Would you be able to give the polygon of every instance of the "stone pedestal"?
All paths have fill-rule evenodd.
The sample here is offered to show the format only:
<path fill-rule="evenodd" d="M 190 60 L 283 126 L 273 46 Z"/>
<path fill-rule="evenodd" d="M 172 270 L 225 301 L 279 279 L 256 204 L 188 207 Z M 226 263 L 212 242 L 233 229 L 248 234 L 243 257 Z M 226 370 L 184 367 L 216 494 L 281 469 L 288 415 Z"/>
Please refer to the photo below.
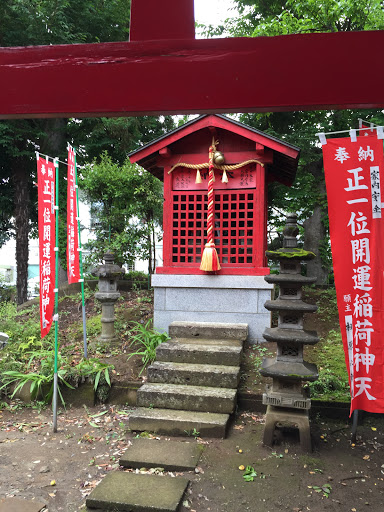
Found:
<path fill-rule="evenodd" d="M 114 264 L 114 256 L 111 252 L 104 255 L 104 264 L 100 266 L 91 273 L 99 277 L 99 291 L 95 293 L 95 299 L 101 303 L 102 311 L 101 321 L 102 327 L 102 331 L 99 340 L 103 342 L 110 343 L 118 341 L 115 333 L 114 320 L 114 306 L 121 294 L 117 291 L 117 282 L 123 273 L 123 271 L 119 266 Z"/>
<path fill-rule="evenodd" d="M 152 276 L 152 285 L 154 289 L 154 327 L 158 330 L 168 332 L 169 325 L 175 321 L 198 322 L 239 323 L 248 324 L 249 330 L 248 342 L 253 343 L 264 342 L 262 335 L 265 327 L 271 324 L 271 316 L 263 304 L 270 298 L 273 285 L 264 281 L 263 276 L 190 275 L 173 275 L 159 274 Z"/>

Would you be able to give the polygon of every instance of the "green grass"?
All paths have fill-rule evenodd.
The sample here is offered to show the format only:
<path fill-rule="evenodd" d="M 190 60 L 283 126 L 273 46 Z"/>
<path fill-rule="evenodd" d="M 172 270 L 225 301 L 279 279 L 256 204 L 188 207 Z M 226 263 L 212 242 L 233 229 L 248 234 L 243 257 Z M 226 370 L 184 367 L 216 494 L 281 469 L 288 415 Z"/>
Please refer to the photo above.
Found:
<path fill-rule="evenodd" d="M 332 401 L 350 401 L 350 394 L 347 369 L 346 368 L 344 350 L 340 331 L 331 330 L 326 338 L 322 340 L 313 350 L 311 356 L 311 360 L 317 364 L 319 372 L 319 380 L 308 384 L 313 399 Z"/>

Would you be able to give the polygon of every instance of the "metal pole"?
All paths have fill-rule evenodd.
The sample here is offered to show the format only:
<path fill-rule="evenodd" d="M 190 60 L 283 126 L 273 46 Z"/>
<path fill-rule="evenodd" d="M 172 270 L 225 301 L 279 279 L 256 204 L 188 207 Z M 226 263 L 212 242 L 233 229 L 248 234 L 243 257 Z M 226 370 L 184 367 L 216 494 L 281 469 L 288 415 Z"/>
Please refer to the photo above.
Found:
<path fill-rule="evenodd" d="M 84 287 L 84 281 L 83 268 L 82 255 L 81 234 L 81 230 L 79 212 L 78 182 L 77 170 L 76 161 L 76 151 L 73 147 L 74 157 L 74 164 L 75 180 L 76 196 L 77 212 L 78 234 L 79 258 L 80 273 L 80 277 L 82 300 L 82 308 L 83 330 L 84 358 L 87 359 L 87 343 L 86 320 L 85 300 Z"/>
<path fill-rule="evenodd" d="M 55 328 L 55 343 L 54 366 L 54 378 L 53 401 L 53 431 L 57 433 L 57 405 L 58 383 L 58 373 L 57 375 L 58 367 L 58 279 L 59 257 L 58 251 L 59 241 L 59 235 L 58 231 L 59 223 L 58 213 L 59 193 L 59 171 L 57 158 L 54 162 L 56 170 L 56 190 L 55 213 L 55 291 L 55 312 L 54 316 Z"/>
<path fill-rule="evenodd" d="M 352 443 L 355 443 L 356 441 L 357 432 L 358 420 L 358 409 L 356 409 L 353 411 L 352 420 L 352 426 L 351 439 Z"/>

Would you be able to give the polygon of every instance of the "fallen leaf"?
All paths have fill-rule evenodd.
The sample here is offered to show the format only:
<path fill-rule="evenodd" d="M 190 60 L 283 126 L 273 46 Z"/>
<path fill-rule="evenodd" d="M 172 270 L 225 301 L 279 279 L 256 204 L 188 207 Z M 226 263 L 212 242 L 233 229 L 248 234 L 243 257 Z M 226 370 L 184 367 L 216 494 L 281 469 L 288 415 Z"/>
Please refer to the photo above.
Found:
<path fill-rule="evenodd" d="M 56 481 L 55 480 L 51 480 L 50 485 L 51 486 L 55 486 L 56 485 Z"/>

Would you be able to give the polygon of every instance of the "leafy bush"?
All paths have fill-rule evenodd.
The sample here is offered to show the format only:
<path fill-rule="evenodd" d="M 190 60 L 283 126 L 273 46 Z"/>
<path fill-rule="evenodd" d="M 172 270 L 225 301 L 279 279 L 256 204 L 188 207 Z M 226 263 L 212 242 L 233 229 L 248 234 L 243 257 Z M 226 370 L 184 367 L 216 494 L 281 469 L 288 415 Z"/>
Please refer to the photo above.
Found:
<path fill-rule="evenodd" d="M 4 350 L 0 351 L 0 390 L 4 390 L 13 386 L 11 398 L 25 386 L 29 386 L 32 399 L 42 396 L 47 403 L 51 400 L 53 392 L 54 370 L 54 329 L 41 340 L 40 326 L 37 308 L 31 308 L 18 313 L 15 305 L 11 303 L 1 303 L 0 308 L 0 328 L 9 335 L 9 342 Z M 67 356 L 64 351 L 58 354 L 58 383 L 71 388 L 86 378 L 92 379 L 95 390 L 100 399 L 105 395 L 111 385 L 109 372 L 114 366 L 103 363 L 96 359 L 82 360 L 77 364 L 73 361 L 70 352 Z M 100 314 L 86 321 L 91 335 L 99 334 L 101 330 Z M 65 404 L 59 388 L 58 392 L 63 404 Z"/>

